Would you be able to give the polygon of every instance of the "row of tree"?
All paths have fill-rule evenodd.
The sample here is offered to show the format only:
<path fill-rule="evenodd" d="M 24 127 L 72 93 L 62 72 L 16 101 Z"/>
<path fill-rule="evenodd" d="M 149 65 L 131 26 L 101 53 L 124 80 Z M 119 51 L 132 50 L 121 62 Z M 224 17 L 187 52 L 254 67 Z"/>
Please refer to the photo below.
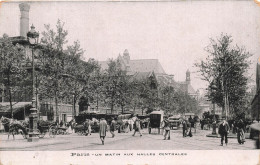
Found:
<path fill-rule="evenodd" d="M 41 42 L 37 45 L 28 49 L 28 45 L 17 44 L 5 34 L 1 39 L 0 46 L 0 67 L 1 73 L 0 84 L 2 84 L 2 92 L 9 101 L 12 115 L 12 105 L 19 101 L 23 101 L 25 96 L 25 91 L 32 93 L 32 79 L 37 77 L 36 85 L 37 87 L 37 95 L 43 100 L 52 99 L 55 103 L 55 114 L 58 115 L 58 103 L 65 102 L 69 98 L 73 98 L 72 102 L 75 110 L 75 106 L 83 97 L 89 103 L 95 103 L 97 107 L 110 107 L 112 114 L 115 109 L 119 109 L 123 112 L 126 110 L 133 110 L 140 109 L 144 112 L 148 113 L 156 109 L 162 109 L 170 113 L 199 112 L 198 104 L 195 99 L 190 97 L 188 94 L 176 89 L 172 86 L 164 86 L 156 83 L 156 80 L 152 80 L 148 77 L 145 79 L 136 79 L 123 70 L 119 61 L 111 59 L 108 64 L 108 69 L 102 71 L 96 60 L 90 58 L 87 62 L 83 57 L 85 52 L 81 47 L 79 41 L 75 41 L 72 45 L 67 46 L 67 37 L 68 33 L 64 28 L 64 24 L 58 19 L 56 29 L 51 29 L 50 25 L 45 25 L 45 30 L 42 34 Z M 37 76 L 32 78 L 31 73 L 31 67 L 32 57 L 28 51 L 34 49 L 35 67 L 37 71 Z M 13 96 L 18 96 L 21 98 L 14 101 Z"/>

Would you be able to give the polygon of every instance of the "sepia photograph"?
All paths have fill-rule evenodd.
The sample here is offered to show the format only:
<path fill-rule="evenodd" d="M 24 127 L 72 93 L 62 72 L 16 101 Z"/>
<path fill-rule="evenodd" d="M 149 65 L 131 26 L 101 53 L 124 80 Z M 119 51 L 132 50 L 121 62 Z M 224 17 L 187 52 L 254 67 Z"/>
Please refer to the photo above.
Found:
<path fill-rule="evenodd" d="M 128 156 L 140 157 L 144 156 L 159 160 L 174 155 L 182 159 L 197 152 L 202 156 L 217 153 L 242 152 L 247 158 L 260 148 L 260 122 L 260 57 L 260 2 L 252 0 L 221 0 L 211 1 L 207 0 L 139 1 L 103 1 L 0 1 L 0 155 L 14 153 L 43 153 L 50 155 L 54 150 L 56 154 L 66 152 L 66 158 L 109 156 L 114 158 Z M 212 164 L 226 164 L 221 161 Z M 257 153 L 256 161 L 259 157 Z"/>

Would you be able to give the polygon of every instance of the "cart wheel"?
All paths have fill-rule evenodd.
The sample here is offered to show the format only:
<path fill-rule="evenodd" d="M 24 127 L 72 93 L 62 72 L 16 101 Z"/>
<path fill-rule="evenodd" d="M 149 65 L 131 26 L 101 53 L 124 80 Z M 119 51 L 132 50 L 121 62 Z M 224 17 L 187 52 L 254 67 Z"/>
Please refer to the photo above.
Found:
<path fill-rule="evenodd" d="M 42 136 L 42 135 L 39 129 L 36 130 L 36 131 L 38 135 L 36 135 L 40 138 L 41 138 L 45 135 Z"/>
<path fill-rule="evenodd" d="M 57 131 L 57 135 L 58 135 L 62 134 L 61 130 L 58 129 Z"/>
<path fill-rule="evenodd" d="M 82 132 L 81 131 L 77 131 L 77 132 L 78 135 L 82 135 Z"/>
<path fill-rule="evenodd" d="M 55 127 L 51 126 L 53 127 L 50 127 L 49 131 L 49 135 L 51 138 L 55 138 L 55 137 L 57 133 Z"/>
<path fill-rule="evenodd" d="M 45 131 L 41 133 L 37 136 L 40 138 L 43 138 L 45 136 L 46 132 Z"/>
<path fill-rule="evenodd" d="M 22 132 L 21 133 L 24 139 L 27 139 L 27 135 Z"/>

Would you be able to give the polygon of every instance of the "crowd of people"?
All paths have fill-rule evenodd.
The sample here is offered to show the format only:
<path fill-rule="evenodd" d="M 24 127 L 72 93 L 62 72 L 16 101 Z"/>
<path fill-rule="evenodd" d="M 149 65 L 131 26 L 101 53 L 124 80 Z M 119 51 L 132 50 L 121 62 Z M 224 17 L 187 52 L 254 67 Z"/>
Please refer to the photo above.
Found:
<path fill-rule="evenodd" d="M 135 115 L 128 119 L 123 119 L 119 121 L 118 119 L 113 117 L 108 121 L 102 118 L 98 121 L 98 128 L 101 141 L 104 146 L 105 142 L 105 138 L 109 130 L 112 138 L 116 137 L 115 136 L 115 131 L 118 131 L 118 133 L 126 133 L 134 131 L 132 136 L 135 136 L 137 132 L 142 138 L 142 123 L 138 116 L 139 115 Z M 224 141 L 226 146 L 228 143 L 228 135 L 231 130 L 233 133 L 237 133 L 239 142 L 241 144 L 245 143 L 245 138 L 246 126 L 243 120 L 239 119 L 241 120 L 235 122 L 229 123 L 224 119 L 221 122 L 217 123 L 214 120 L 213 125 L 215 124 L 218 129 L 218 133 L 221 137 L 221 147 Z M 191 116 L 188 120 L 182 119 L 180 123 L 182 126 L 182 133 L 183 137 L 188 137 L 186 136 L 193 137 L 192 130 L 193 127 L 196 133 L 196 121 Z M 171 123 L 165 115 L 164 119 L 161 124 L 161 128 L 159 128 L 164 130 L 163 136 L 163 140 L 171 140 Z M 93 123 L 93 121 L 87 118 L 82 124 L 84 129 L 85 135 L 91 135 Z M 72 133 L 76 124 L 74 119 L 71 121 L 64 124 L 62 120 L 59 124 L 60 127 L 64 127 L 68 128 L 68 132 Z"/>

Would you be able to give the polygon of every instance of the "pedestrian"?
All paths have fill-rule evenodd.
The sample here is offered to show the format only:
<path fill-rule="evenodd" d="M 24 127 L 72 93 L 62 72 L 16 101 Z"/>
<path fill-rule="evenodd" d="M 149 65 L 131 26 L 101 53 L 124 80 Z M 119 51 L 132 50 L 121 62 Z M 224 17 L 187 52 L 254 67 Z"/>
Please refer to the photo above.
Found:
<path fill-rule="evenodd" d="M 165 119 L 163 121 L 163 127 L 165 131 L 164 138 L 165 141 L 167 139 L 170 140 L 170 124 L 168 119 L 167 118 L 166 116 Z"/>
<path fill-rule="evenodd" d="M 116 137 L 115 136 L 115 133 L 114 132 L 116 129 L 116 122 L 112 116 L 112 120 L 110 126 L 110 133 L 112 134 L 112 138 Z"/>
<path fill-rule="evenodd" d="M 59 126 L 60 124 L 60 127 L 63 127 L 63 121 L 61 119 Z"/>
<path fill-rule="evenodd" d="M 201 128 L 202 131 L 204 127 L 204 120 L 200 120 Z"/>
<path fill-rule="evenodd" d="M 87 118 L 83 124 L 83 128 L 85 133 L 85 136 L 87 136 L 89 132 L 89 122 Z"/>
<path fill-rule="evenodd" d="M 140 123 L 140 119 L 136 117 L 136 119 L 134 125 L 135 125 L 134 130 L 134 134 L 131 136 L 135 136 L 135 133 L 138 132 L 139 132 L 141 138 L 141 136 L 142 136 Z"/>
<path fill-rule="evenodd" d="M 237 127 L 238 127 L 237 136 L 239 142 L 243 144 L 245 141 L 245 125 L 242 119 L 241 118 L 238 122 Z M 241 138 L 243 139 L 240 139 L 240 131 L 242 133 L 242 137 Z"/>
<path fill-rule="evenodd" d="M 134 123 L 132 118 L 131 118 L 128 120 L 130 133 L 132 131 L 133 127 L 133 123 Z"/>
<path fill-rule="evenodd" d="M 218 131 L 221 136 L 221 146 L 223 146 L 223 142 L 225 138 L 225 142 L 226 146 L 228 142 L 227 136 L 229 132 L 229 128 L 230 129 L 228 124 L 226 120 L 224 119 L 223 118 L 223 123 L 221 123 L 219 127 L 219 131 Z"/>
<path fill-rule="evenodd" d="M 100 121 L 99 126 L 99 130 L 100 138 L 102 142 L 103 146 L 104 144 L 105 139 L 107 128 L 107 123 L 105 119 L 103 118 L 101 118 Z"/>
<path fill-rule="evenodd" d="M 125 125 L 124 132 L 127 133 L 129 132 L 129 125 L 128 120 L 125 120 Z"/>
<path fill-rule="evenodd" d="M 187 135 L 186 131 L 187 129 L 187 121 L 186 123 L 185 118 L 182 123 L 183 127 L 183 137 L 186 137 Z"/>
<path fill-rule="evenodd" d="M 91 135 L 91 128 L 92 130 L 91 126 L 92 122 L 91 120 L 88 120 L 88 134 Z"/>
<path fill-rule="evenodd" d="M 192 137 L 193 136 L 192 133 L 192 129 L 191 131 L 192 125 L 192 123 L 188 122 L 188 129 L 187 130 L 189 131 L 188 136 Z"/>

